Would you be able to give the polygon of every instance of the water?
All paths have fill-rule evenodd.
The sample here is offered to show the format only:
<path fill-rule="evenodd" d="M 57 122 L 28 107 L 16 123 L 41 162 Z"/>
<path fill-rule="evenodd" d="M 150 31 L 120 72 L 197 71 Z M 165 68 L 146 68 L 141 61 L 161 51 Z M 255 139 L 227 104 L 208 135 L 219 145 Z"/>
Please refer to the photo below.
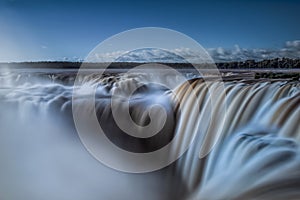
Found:
<path fill-rule="evenodd" d="M 120 172 L 110 168 L 97 161 L 86 149 L 82 143 L 74 125 L 72 106 L 79 108 L 87 123 L 92 115 L 86 93 L 72 100 L 76 71 L 45 70 L 1 70 L 0 105 L 1 109 L 0 120 L 1 129 L 0 136 L 0 148 L 1 170 L 0 189 L 1 199 L 113 199 L 300 199 L 299 147 L 300 133 L 300 83 L 296 81 L 247 80 L 227 79 L 224 83 L 213 79 L 204 81 L 186 72 L 185 76 L 191 80 L 182 84 L 172 92 L 168 88 L 155 84 L 146 84 L 149 73 L 139 73 L 128 75 L 113 72 L 102 77 L 95 75 L 81 75 L 80 79 L 96 86 L 95 104 L 97 118 L 107 137 L 122 149 L 138 154 L 156 151 L 171 143 L 167 153 L 158 159 L 168 160 L 173 154 L 181 150 L 193 139 L 187 150 L 180 159 L 168 166 L 154 172 L 137 174 Z M 134 135 L 126 134 L 127 130 L 120 128 L 113 115 L 115 107 L 119 117 L 128 111 L 132 121 L 138 125 Z M 155 74 L 155 77 L 166 82 L 172 82 L 178 77 Z M 214 105 L 210 100 L 210 87 L 219 92 L 214 97 Z M 140 88 L 132 94 L 128 105 L 124 104 L 126 98 L 134 88 Z M 157 134 L 152 135 L 146 131 L 145 126 L 150 126 L 149 130 L 158 129 Z M 112 109 L 112 96 L 116 90 L 118 95 Z M 154 105 L 152 112 L 146 109 Z"/>

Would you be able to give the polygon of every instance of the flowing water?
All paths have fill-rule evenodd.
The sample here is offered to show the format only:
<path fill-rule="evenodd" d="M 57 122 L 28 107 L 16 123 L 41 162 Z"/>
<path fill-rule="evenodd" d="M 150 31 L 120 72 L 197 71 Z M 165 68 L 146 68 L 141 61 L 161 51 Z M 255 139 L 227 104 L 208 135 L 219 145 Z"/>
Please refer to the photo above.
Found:
<path fill-rule="evenodd" d="M 0 157 L 1 161 L 0 182 L 0 199 L 7 199 L 124 199 L 282 199 L 300 199 L 300 154 L 299 150 L 300 132 L 300 81 L 276 80 L 232 79 L 228 77 L 224 80 L 196 78 L 190 74 L 184 74 L 190 80 L 183 83 L 172 91 L 160 85 L 145 83 L 149 74 L 141 73 L 128 75 L 119 73 L 100 76 L 95 73 L 91 75 L 82 75 L 78 78 L 96 86 L 94 106 L 97 118 L 108 139 L 117 146 L 127 151 L 139 154 L 157 151 L 172 142 L 167 154 L 162 155 L 167 161 L 169 156 L 188 147 L 185 152 L 176 162 L 159 170 L 148 173 L 135 174 L 121 172 L 110 168 L 100 163 L 87 151 L 81 142 L 74 124 L 74 107 L 82 108 L 78 114 L 84 116 L 88 122 L 93 111 L 87 106 L 89 98 L 84 94 L 72 100 L 76 71 L 34 70 L 19 70 L 2 70 L 0 78 L 0 123 L 1 127 L 0 138 Z M 159 127 L 156 135 L 146 135 L 145 129 L 137 129 L 136 135 L 129 135 L 115 119 L 114 110 L 122 117 L 128 108 L 130 120 L 141 127 L 148 126 L 149 131 Z M 161 75 L 162 80 L 171 82 L 178 77 Z M 124 105 L 125 97 L 132 92 L 133 88 L 139 88 L 130 95 L 128 107 Z M 213 106 L 210 100 L 212 90 L 217 91 Z M 151 112 L 145 111 L 153 105 L 157 105 L 165 111 L 153 108 Z M 115 90 L 119 92 L 113 104 L 112 97 Z"/>

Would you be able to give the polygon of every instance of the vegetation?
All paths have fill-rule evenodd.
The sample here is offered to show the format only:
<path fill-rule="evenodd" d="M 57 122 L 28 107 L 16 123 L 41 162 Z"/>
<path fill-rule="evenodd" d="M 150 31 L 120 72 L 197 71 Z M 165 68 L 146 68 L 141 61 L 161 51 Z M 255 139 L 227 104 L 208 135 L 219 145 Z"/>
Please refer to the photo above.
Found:
<path fill-rule="evenodd" d="M 261 61 L 249 60 L 237 62 L 224 62 L 216 63 L 217 69 L 300 69 L 300 59 L 280 58 L 274 58 L 276 59 L 263 60 Z M 83 63 L 81 62 L 56 61 L 40 61 L 38 62 L 18 62 L 4 63 L 0 63 L 0 67 L 23 68 L 59 68 L 63 69 L 68 68 L 72 68 L 79 69 Z M 90 62 L 88 63 L 84 62 L 85 67 L 90 68 L 106 68 L 108 65 L 110 69 L 127 68 L 129 69 L 139 65 L 146 64 L 148 63 L 124 62 L 102 63 L 94 63 Z M 193 68 L 193 65 L 190 63 L 159 63 L 162 64 L 167 65 L 174 68 L 182 69 L 186 69 Z M 213 65 L 205 63 L 203 64 L 194 64 L 203 68 L 211 68 Z"/>

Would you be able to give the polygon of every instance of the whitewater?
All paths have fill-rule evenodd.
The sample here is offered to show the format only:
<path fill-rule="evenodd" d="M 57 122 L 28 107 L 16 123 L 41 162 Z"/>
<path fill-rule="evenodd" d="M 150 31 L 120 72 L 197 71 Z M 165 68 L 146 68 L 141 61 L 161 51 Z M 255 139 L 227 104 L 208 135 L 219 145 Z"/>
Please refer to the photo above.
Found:
<path fill-rule="evenodd" d="M 183 74 L 188 80 L 171 90 L 162 85 L 147 83 L 148 73 L 109 73 L 99 76 L 97 72 L 82 74 L 78 78 L 76 71 L 47 69 L 39 70 L 2 70 L 0 74 L 0 106 L 1 110 L 0 155 L 1 162 L 0 181 L 0 199 L 68 199 L 72 200 L 115 199 L 184 199 L 193 200 L 214 199 L 300 199 L 300 153 L 299 149 L 300 133 L 300 82 L 295 80 L 254 79 L 228 75 L 222 80 L 211 77 L 205 78 L 189 73 Z M 174 153 L 183 152 L 178 159 L 166 166 L 147 173 L 129 173 L 116 170 L 100 162 L 82 143 L 82 137 L 78 132 L 78 126 L 74 120 L 78 115 L 86 119 L 87 125 L 91 122 L 93 110 L 91 108 L 95 109 L 98 122 L 104 131 L 106 138 L 121 149 L 136 154 L 156 152 L 169 145 L 167 153 L 162 154 L 156 159 L 168 160 Z M 86 93 L 80 93 L 74 98 L 77 86 L 73 84 L 76 79 L 92 85 L 95 90 L 92 108 Z M 174 75 L 166 76 L 160 72 L 152 76 L 170 83 L 178 78 Z M 136 132 L 129 135 L 121 123 L 132 123 L 137 125 Z M 123 116 L 125 121 L 116 121 L 116 115 Z M 157 129 L 154 135 L 146 131 Z M 210 99 L 213 95 L 213 105 Z"/>

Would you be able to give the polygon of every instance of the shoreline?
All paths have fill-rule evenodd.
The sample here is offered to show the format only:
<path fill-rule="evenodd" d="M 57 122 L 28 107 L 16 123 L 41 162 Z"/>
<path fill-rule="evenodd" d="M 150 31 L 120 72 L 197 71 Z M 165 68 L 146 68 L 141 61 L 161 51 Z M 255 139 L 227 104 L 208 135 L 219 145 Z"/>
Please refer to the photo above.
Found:
<path fill-rule="evenodd" d="M 210 64 L 206 64 L 176 63 L 148 63 L 126 62 L 102 63 L 93 63 L 71 62 L 62 62 L 58 61 L 50 62 L 45 61 L 37 62 L 2 63 L 0 63 L 0 72 L 36 73 L 47 74 L 63 74 L 67 76 L 72 76 L 78 72 L 79 68 L 83 74 L 97 73 L 114 74 L 125 73 L 129 70 L 141 65 L 145 65 L 143 69 L 139 69 L 135 72 L 165 72 L 163 66 L 168 66 L 182 73 L 199 73 L 195 70 L 195 66 L 203 76 L 209 76 L 219 74 L 223 77 L 231 76 L 248 78 L 253 79 L 261 79 L 265 78 L 270 79 L 286 79 L 300 81 L 300 59 L 288 59 L 290 63 L 294 63 L 296 67 L 277 68 L 271 67 L 274 60 L 282 62 L 289 63 L 286 59 L 278 60 L 280 59 L 274 59 L 272 60 L 267 60 L 251 63 L 250 61 L 240 62 L 230 62 L 225 64 L 231 67 L 224 68 L 224 63 L 217 63 L 214 65 Z M 241 67 L 247 64 L 250 65 L 247 67 Z"/>
<path fill-rule="evenodd" d="M 199 64 L 195 63 L 181 63 L 161 62 L 157 63 L 141 62 L 82 62 L 60 61 L 47 61 L 25 62 L 0 62 L 0 69 L 3 68 L 39 68 L 62 69 L 79 69 L 83 64 L 85 68 L 96 69 L 106 69 L 108 65 L 110 69 L 130 69 L 142 65 L 157 65 L 156 68 L 159 68 L 159 65 L 166 65 L 175 69 L 192 69 L 196 67 L 203 69 L 209 69 L 217 67 L 220 71 L 221 69 L 225 70 L 227 69 L 234 70 L 243 70 L 241 71 L 249 70 L 253 71 L 262 70 L 292 70 L 296 69 L 300 70 L 300 59 L 278 58 L 270 59 L 258 61 L 251 60 L 241 61 L 224 62 L 208 63 L 203 63 Z"/>

